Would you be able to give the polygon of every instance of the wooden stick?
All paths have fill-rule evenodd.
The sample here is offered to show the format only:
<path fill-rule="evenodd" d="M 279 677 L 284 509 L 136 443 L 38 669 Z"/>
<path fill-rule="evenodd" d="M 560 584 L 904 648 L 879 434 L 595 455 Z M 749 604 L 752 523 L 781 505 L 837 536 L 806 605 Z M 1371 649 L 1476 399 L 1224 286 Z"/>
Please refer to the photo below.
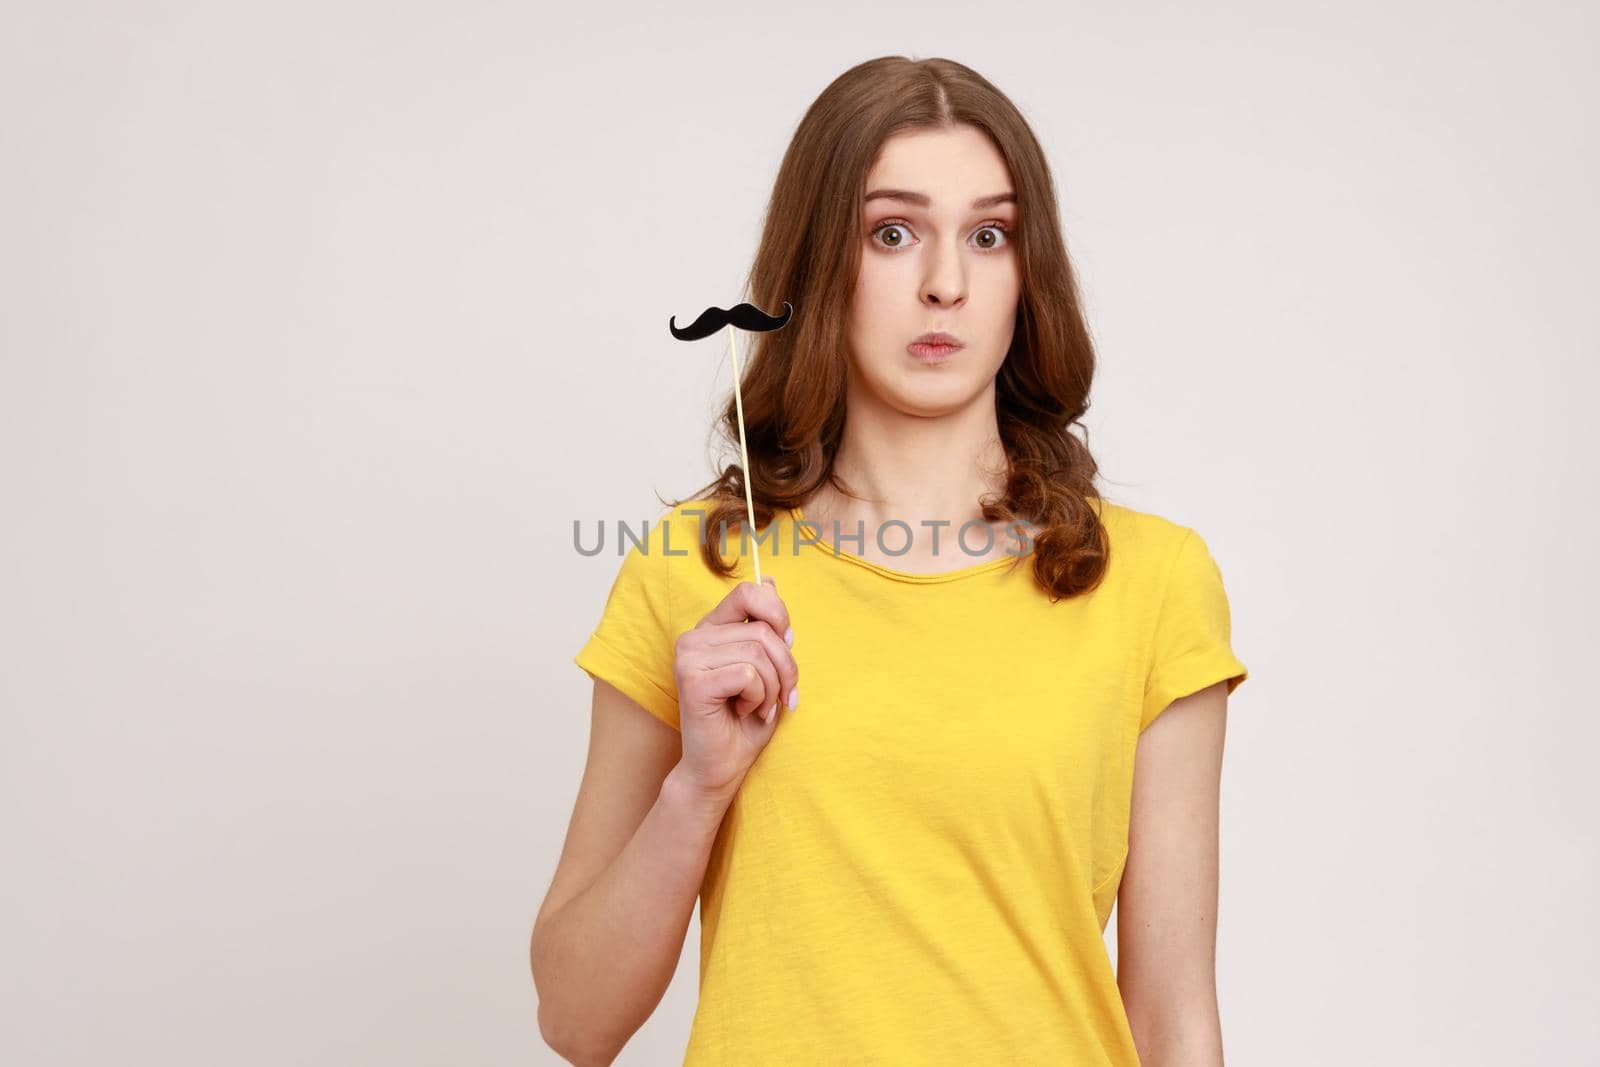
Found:
<path fill-rule="evenodd" d="M 730 359 L 732 363 L 741 456 L 748 522 L 747 529 L 753 548 L 752 554 L 757 585 L 762 581 L 759 559 L 759 543 L 755 541 L 755 523 L 751 485 L 751 470 L 748 457 L 740 382 L 740 371 L 735 342 L 736 327 L 729 325 L 728 330 Z"/>

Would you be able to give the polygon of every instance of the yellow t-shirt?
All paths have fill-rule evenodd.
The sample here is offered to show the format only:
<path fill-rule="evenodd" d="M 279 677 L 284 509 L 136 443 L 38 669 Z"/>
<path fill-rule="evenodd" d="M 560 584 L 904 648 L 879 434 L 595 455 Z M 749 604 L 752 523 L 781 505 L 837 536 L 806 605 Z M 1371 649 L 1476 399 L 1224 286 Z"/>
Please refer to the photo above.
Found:
<path fill-rule="evenodd" d="M 700 993 L 684 1062 L 692 1067 L 806 1064 L 1138 1064 L 1104 935 L 1126 858 L 1134 757 L 1139 735 L 1170 702 L 1226 678 L 1230 692 L 1248 675 L 1230 648 L 1230 615 L 1219 568 L 1195 530 L 1105 501 L 1098 507 L 1112 543 L 1108 573 L 1096 591 L 1052 603 L 1033 578 L 1030 559 L 995 558 L 936 575 L 904 572 L 863 559 L 797 511 L 779 514 L 759 551 L 791 614 L 800 676 L 796 710 L 779 709 L 777 731 L 750 769 L 720 826 L 701 889 Z M 574 661 L 678 729 L 673 643 L 753 570 L 744 556 L 733 578 L 716 577 L 698 558 L 702 500 L 687 502 L 651 522 L 644 549 L 629 542 L 597 627 Z M 739 554 L 738 528 L 729 531 L 729 558 Z"/>

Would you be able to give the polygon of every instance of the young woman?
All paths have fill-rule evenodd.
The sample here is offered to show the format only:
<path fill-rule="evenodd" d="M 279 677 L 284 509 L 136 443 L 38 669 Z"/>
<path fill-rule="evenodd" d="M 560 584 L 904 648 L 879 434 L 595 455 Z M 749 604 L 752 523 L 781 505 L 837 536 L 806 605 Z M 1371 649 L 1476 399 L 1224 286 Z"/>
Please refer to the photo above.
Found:
<path fill-rule="evenodd" d="M 736 466 L 665 514 L 624 558 L 596 629 L 575 660 L 595 679 L 589 754 L 565 846 L 530 945 L 542 1034 L 573 1063 L 609 1063 L 656 1006 L 674 974 L 697 897 L 701 911 L 699 999 L 685 1060 L 689 1064 L 1220 1064 L 1222 1048 L 1214 982 L 1218 796 L 1227 694 L 1247 676 L 1230 647 L 1228 607 L 1218 566 L 1194 529 L 1101 499 L 1088 447 L 1069 431 L 1086 412 L 1094 364 L 1043 153 L 1017 109 L 980 75 L 950 60 L 886 57 L 846 71 L 807 111 L 781 164 L 751 278 L 751 303 L 797 309 L 786 328 L 753 336 L 742 388 L 757 530 L 745 529 L 744 472 Z M 1113 970 L 1102 934 L 1117 902 L 1119 965 Z M 765 581 L 753 584 L 749 553 L 760 550 Z M 731 401 L 721 422 L 731 441 L 737 429 Z"/>

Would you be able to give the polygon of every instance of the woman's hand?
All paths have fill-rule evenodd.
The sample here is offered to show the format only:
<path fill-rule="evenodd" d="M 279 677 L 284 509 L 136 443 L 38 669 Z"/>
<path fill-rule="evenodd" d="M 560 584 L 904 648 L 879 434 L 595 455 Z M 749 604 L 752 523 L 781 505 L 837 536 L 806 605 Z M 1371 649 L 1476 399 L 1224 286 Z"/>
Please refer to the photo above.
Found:
<path fill-rule="evenodd" d="M 785 710 L 797 688 L 798 668 L 789 647 L 793 637 L 787 610 L 777 593 L 775 581 L 768 576 L 761 584 L 742 582 L 675 643 L 675 671 L 683 752 L 679 768 L 691 784 L 715 797 L 730 801 L 754 760 L 774 734 L 780 711 Z"/>

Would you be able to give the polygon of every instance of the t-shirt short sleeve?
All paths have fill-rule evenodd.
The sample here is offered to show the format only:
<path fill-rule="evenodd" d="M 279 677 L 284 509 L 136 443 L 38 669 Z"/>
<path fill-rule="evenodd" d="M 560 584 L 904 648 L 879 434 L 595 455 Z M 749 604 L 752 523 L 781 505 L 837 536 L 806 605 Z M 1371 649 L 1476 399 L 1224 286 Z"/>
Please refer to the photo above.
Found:
<path fill-rule="evenodd" d="M 681 730 L 674 673 L 676 634 L 672 629 L 671 596 L 663 539 L 655 529 L 649 537 L 631 547 L 622 559 L 596 627 L 573 661 L 593 678 L 606 681 L 673 728 Z"/>
<path fill-rule="evenodd" d="M 1220 570 L 1201 536 L 1192 529 L 1185 532 L 1172 562 L 1156 622 L 1141 715 L 1140 733 L 1175 700 L 1226 679 L 1229 694 L 1247 678 L 1247 669 L 1231 650 L 1230 611 Z"/>

